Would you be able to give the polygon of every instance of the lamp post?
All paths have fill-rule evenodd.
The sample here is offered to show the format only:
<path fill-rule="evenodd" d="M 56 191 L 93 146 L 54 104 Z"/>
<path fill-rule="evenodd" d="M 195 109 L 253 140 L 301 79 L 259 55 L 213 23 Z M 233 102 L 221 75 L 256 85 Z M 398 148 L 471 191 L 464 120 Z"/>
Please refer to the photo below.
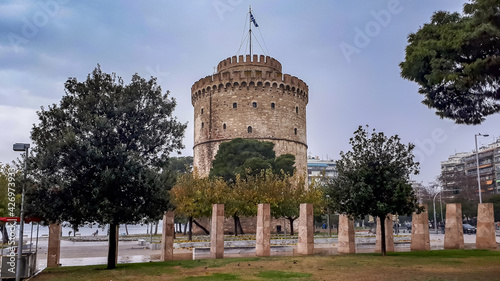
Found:
<path fill-rule="evenodd" d="M 442 190 L 440 191 L 434 195 L 433 199 L 433 203 L 434 219 L 434 228 L 436 235 L 437 233 L 437 226 L 436 213 L 435 202 L 436 196 L 442 192 Z"/>
<path fill-rule="evenodd" d="M 477 141 L 477 136 L 489 137 L 488 136 L 490 135 L 486 134 L 482 134 L 478 133 L 479 134 L 475 134 L 475 138 L 476 156 L 477 174 L 478 185 L 479 193 L 479 203 L 482 204 L 481 187 L 480 177 L 479 166 L 479 155 Z"/>
<path fill-rule="evenodd" d="M 14 151 L 25 151 L 24 174 L 24 182 L 22 186 L 22 192 L 20 210 L 20 222 L 19 237 L 17 262 L 16 275 L 16 281 L 21 281 L 21 274 L 22 252 L 23 245 L 24 225 L 24 202 L 25 190 L 27 171 L 28 152 L 29 150 L 30 144 L 20 143 L 16 143 L 12 146 Z"/>
<path fill-rule="evenodd" d="M 327 201 L 327 222 L 328 228 L 329 237 L 331 237 L 331 233 L 330 216 L 329 205 Z M 326 195 L 327 200 L 328 201 L 330 197 L 330 195 Z"/>

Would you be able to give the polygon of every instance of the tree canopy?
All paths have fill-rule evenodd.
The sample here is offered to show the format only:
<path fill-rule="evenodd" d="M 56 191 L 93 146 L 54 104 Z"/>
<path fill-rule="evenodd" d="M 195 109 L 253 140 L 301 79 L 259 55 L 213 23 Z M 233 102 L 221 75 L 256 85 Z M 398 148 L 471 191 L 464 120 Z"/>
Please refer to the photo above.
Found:
<path fill-rule="evenodd" d="M 275 143 L 264 141 L 260 141 L 249 139 L 236 138 L 228 142 L 224 142 L 220 146 L 216 156 L 212 163 L 212 167 L 210 171 L 210 176 L 221 177 L 228 182 L 234 182 L 237 175 L 246 176 L 247 174 L 256 175 L 260 174 L 262 170 L 272 169 L 275 174 L 280 174 L 282 171 L 293 176 L 295 160 L 295 156 L 291 154 L 284 154 L 277 157 L 273 149 Z"/>
<path fill-rule="evenodd" d="M 33 127 L 31 137 L 35 145 L 32 158 L 29 164 L 34 183 L 34 187 L 27 190 L 27 212 L 53 222 L 66 221 L 75 226 L 88 222 L 96 222 L 110 225 L 110 247 L 108 257 L 108 268 L 115 268 L 115 250 L 116 228 L 119 224 L 137 222 L 145 218 L 159 217 L 168 207 L 168 185 L 171 175 L 167 169 L 169 154 L 184 147 L 181 142 L 186 126 L 177 121 L 172 115 L 176 104 L 174 99 L 168 97 L 169 93 L 163 94 L 154 77 L 147 81 L 136 74 L 132 76 L 131 84 L 126 85 L 114 74 L 105 74 L 98 65 L 83 83 L 74 78 L 69 78 L 65 84 L 65 93 L 59 105 L 53 104 L 47 110 L 43 108 L 37 113 L 41 123 Z"/>
<path fill-rule="evenodd" d="M 463 14 L 440 11 L 434 13 L 430 23 L 425 24 L 415 33 L 409 34 L 405 60 L 400 65 L 402 77 L 420 84 L 419 93 L 425 96 L 423 103 L 429 107 L 435 109 L 438 116 L 451 119 L 460 124 L 479 124 L 484 121 L 486 116 L 500 112 L 500 19 L 500 0 L 472 0 L 464 5 Z"/>
<path fill-rule="evenodd" d="M 405 145 L 400 143 L 400 138 L 396 136 L 386 137 L 384 133 L 373 130 L 370 135 L 368 125 L 365 130 L 361 125 L 354 133 L 354 137 L 350 138 L 351 151 L 340 153 L 340 158 L 336 163 L 339 177 L 331 179 L 327 185 L 326 193 L 330 195 L 329 202 L 331 209 L 354 218 L 362 219 L 368 215 L 380 218 L 382 226 L 382 251 L 385 255 L 385 240 L 384 221 L 388 214 L 408 215 L 415 211 L 422 211 L 418 205 L 417 198 L 409 181 L 410 174 L 418 174 L 418 163 L 414 159 L 412 152 L 414 144 Z"/>

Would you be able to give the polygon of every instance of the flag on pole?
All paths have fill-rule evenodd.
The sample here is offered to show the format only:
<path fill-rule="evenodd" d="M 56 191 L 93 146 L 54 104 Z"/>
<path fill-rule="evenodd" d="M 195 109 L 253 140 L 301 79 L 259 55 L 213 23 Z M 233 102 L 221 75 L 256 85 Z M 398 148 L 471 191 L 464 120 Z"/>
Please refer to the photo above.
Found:
<path fill-rule="evenodd" d="M 258 25 L 255 20 L 251 12 L 250 13 L 250 17 L 252 22 L 254 23 L 255 27 L 258 27 Z"/>

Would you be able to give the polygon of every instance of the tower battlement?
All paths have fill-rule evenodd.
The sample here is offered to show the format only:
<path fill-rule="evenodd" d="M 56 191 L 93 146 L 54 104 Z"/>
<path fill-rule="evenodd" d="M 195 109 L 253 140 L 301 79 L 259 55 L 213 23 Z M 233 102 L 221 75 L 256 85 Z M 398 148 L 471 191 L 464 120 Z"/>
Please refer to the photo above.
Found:
<path fill-rule="evenodd" d="M 252 67 L 250 68 L 257 67 L 266 67 L 274 70 L 281 73 L 282 71 L 282 66 L 280 62 L 273 58 L 269 56 L 259 55 L 253 55 L 253 60 L 251 55 L 242 56 L 242 55 L 230 57 L 220 62 L 217 67 L 217 73 L 230 68 L 241 67 L 247 68 Z"/>
<path fill-rule="evenodd" d="M 243 62 L 243 56 L 239 56 L 239 60 L 234 56 L 221 61 L 218 66 L 218 73 L 208 76 L 199 80 L 192 85 L 191 92 L 192 104 L 194 105 L 196 100 L 200 97 L 211 91 L 225 91 L 233 89 L 239 89 L 252 87 L 256 90 L 269 89 L 276 88 L 305 100 L 307 104 L 308 98 L 308 86 L 304 81 L 295 76 L 281 73 L 281 63 L 275 59 L 268 56 L 261 55 L 259 60 L 257 60 L 257 55 L 253 55 L 254 60 L 250 60 L 250 55 L 246 55 L 247 60 Z"/>

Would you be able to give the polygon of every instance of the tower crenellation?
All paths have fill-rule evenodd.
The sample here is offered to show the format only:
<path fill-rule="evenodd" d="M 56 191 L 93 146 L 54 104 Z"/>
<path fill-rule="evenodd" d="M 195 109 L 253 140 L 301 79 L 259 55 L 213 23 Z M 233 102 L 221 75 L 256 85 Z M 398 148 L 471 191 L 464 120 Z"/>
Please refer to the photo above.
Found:
<path fill-rule="evenodd" d="M 296 155 L 296 167 L 298 172 L 306 176 L 307 168 L 306 109 L 308 101 L 308 87 L 306 83 L 297 77 L 282 73 L 282 67 L 280 62 L 272 57 L 260 55 L 234 56 L 221 61 L 217 67 L 217 73 L 201 79 L 194 83 L 191 89 L 191 97 L 195 112 L 194 117 L 195 136 L 194 145 L 194 166 L 198 168 L 201 175 L 207 175 L 211 167 L 211 163 L 217 152 L 220 143 L 236 138 L 246 138 L 274 142 L 276 155 L 290 153 Z"/>

